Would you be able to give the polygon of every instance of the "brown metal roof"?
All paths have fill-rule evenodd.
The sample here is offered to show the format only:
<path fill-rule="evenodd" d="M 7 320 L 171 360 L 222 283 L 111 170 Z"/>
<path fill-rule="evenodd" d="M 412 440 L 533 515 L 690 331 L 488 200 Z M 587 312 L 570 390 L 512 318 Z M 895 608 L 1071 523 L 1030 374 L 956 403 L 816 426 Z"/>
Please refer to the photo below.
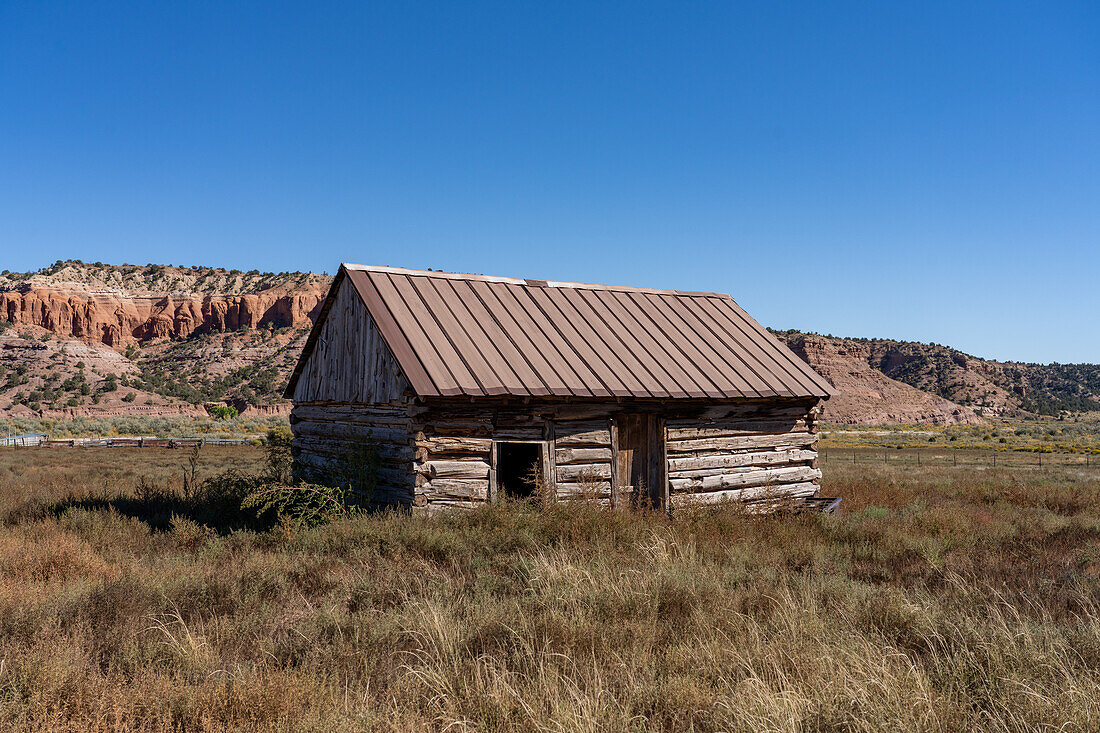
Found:
<path fill-rule="evenodd" d="M 618 397 L 676 399 L 692 398 L 725 400 L 770 397 L 827 397 L 835 392 L 829 383 L 758 324 L 727 295 L 458 274 L 345 264 L 339 274 L 355 287 L 418 396 L 495 396 Z M 302 364 L 312 350 L 312 337 L 302 354 Z M 295 371 L 286 394 L 291 395 L 299 370 Z"/>

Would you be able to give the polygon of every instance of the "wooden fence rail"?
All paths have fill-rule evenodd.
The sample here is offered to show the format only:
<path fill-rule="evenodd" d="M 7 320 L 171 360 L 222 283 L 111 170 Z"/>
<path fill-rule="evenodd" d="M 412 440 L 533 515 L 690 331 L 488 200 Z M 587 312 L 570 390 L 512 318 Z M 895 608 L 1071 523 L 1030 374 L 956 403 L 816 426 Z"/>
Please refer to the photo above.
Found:
<path fill-rule="evenodd" d="M 39 442 L 32 446 L 15 443 L 11 447 L 76 448 L 186 448 L 208 446 L 234 446 L 251 444 L 255 438 L 146 438 L 82 438 L 48 439 Z"/>

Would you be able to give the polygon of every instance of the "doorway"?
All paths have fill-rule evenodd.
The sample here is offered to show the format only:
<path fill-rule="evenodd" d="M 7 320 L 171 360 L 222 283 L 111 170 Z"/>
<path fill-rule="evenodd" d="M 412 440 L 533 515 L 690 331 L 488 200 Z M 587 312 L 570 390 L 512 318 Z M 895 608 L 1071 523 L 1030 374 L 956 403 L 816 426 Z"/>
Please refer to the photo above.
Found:
<path fill-rule="evenodd" d="M 615 443 L 615 485 L 613 489 L 613 504 L 619 507 L 644 508 L 661 508 L 665 506 L 665 453 L 663 420 L 657 416 L 645 414 L 624 414 L 614 417 Z"/>
<path fill-rule="evenodd" d="M 540 444 L 532 442 L 502 442 L 496 442 L 496 473 L 499 495 L 507 499 L 522 500 L 536 497 L 541 474 L 541 463 Z"/>

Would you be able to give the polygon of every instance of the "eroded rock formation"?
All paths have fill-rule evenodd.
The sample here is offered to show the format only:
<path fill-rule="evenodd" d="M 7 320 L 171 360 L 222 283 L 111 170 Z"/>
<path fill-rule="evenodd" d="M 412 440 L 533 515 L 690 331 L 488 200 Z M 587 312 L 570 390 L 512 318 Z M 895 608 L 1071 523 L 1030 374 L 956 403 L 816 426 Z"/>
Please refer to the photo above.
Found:
<path fill-rule="evenodd" d="M 68 289 L 26 287 L 0 293 L 0 319 L 16 325 L 38 326 L 60 336 L 102 343 L 118 348 L 130 343 L 163 338 L 185 338 L 196 333 L 252 329 L 267 325 L 297 327 L 307 324 L 316 313 L 326 294 L 325 286 L 312 283 L 292 290 L 274 289 L 253 294 L 221 295 L 179 293 L 144 295 L 101 293 Z"/>

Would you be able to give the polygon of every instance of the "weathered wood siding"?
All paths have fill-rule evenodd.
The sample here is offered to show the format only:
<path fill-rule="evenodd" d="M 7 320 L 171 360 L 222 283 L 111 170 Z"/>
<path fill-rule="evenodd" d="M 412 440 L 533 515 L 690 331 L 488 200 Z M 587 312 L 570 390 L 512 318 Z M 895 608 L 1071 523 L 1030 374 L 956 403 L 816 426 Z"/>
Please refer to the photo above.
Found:
<path fill-rule="evenodd" d="M 608 506 L 612 497 L 614 415 L 624 407 L 620 404 L 535 403 L 521 404 L 439 402 L 421 405 L 298 404 L 293 411 L 294 445 L 303 479 L 331 481 L 337 464 L 366 440 L 376 441 L 382 457 L 380 500 L 389 503 L 403 503 L 431 510 L 446 507 L 474 507 L 491 501 L 495 477 L 493 441 L 532 441 L 543 446 L 542 475 L 553 478 L 546 490 L 558 500 L 590 500 Z M 724 405 L 641 405 L 627 410 L 663 408 L 666 468 L 670 508 L 729 499 L 749 502 L 814 495 L 819 487 L 821 474 L 817 467 L 815 410 L 811 403 L 755 403 Z"/>
<path fill-rule="evenodd" d="M 374 404 L 394 404 L 405 401 L 410 392 L 410 386 L 353 285 L 346 278 L 341 284 L 314 348 L 299 377 L 293 398 L 295 403 L 328 402 Z"/>
<path fill-rule="evenodd" d="M 295 476 L 307 481 L 327 485 L 342 485 L 363 463 L 365 446 L 370 445 L 377 449 L 380 462 L 377 474 L 377 486 L 373 494 L 365 498 L 371 503 L 411 505 L 414 499 L 414 450 L 407 407 L 400 405 L 372 405 L 329 403 L 295 404 L 291 417 Z"/>
<path fill-rule="evenodd" d="M 415 409 L 412 428 L 416 450 L 415 473 L 415 506 L 439 508 L 450 506 L 474 507 L 490 500 L 490 487 L 493 482 L 492 439 L 507 440 L 541 441 L 546 439 L 547 419 L 536 410 L 525 405 L 437 404 Z"/>
<path fill-rule="evenodd" d="M 558 499 L 567 500 L 573 499 L 593 500 L 602 505 L 610 505 L 611 495 L 612 452 L 610 424 L 610 405 L 605 417 L 594 419 L 559 419 L 554 422 L 555 445 L 554 450 L 556 483 L 553 492 Z"/>
<path fill-rule="evenodd" d="M 671 507 L 738 499 L 747 502 L 789 499 L 812 496 L 819 490 L 821 473 L 817 466 L 817 409 L 811 404 L 759 404 L 729 409 L 728 415 L 707 419 L 693 418 L 668 418 L 666 425 L 666 447 Z"/>

